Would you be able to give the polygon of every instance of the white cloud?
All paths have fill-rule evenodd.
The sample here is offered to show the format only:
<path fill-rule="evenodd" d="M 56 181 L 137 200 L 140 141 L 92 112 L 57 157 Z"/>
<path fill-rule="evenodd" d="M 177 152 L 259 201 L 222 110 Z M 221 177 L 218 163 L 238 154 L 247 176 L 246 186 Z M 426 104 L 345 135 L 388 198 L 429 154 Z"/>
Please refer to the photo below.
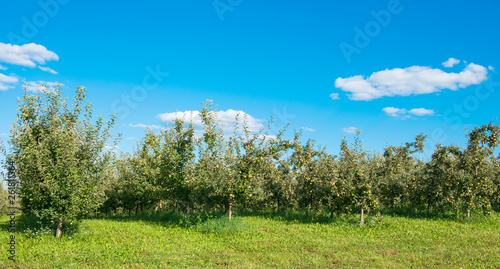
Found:
<path fill-rule="evenodd" d="M 20 80 L 16 77 L 12 76 L 7 76 L 3 74 L 0 73 L 0 91 L 4 91 L 14 87 L 14 86 L 10 84 L 14 84 L 18 82 Z"/>
<path fill-rule="evenodd" d="M 140 124 L 130 124 L 127 126 L 135 128 L 141 128 L 148 129 L 148 128 L 153 130 L 157 129 L 156 130 L 163 128 L 161 126 L 157 125 L 147 125 L 139 123 Z"/>
<path fill-rule="evenodd" d="M 305 131 L 309 132 L 313 132 L 316 130 L 308 127 L 301 127 L 301 129 L 303 129 Z"/>
<path fill-rule="evenodd" d="M 33 92 L 39 93 L 43 90 L 48 89 L 52 89 L 56 88 L 58 84 L 61 86 L 61 87 L 65 85 L 57 82 L 56 82 L 36 81 L 38 82 L 31 81 L 29 82 L 27 82 L 27 90 Z M 44 85 L 46 86 L 41 86 Z"/>
<path fill-rule="evenodd" d="M 347 128 L 343 128 L 343 130 L 345 133 L 352 134 L 356 133 L 359 128 L 353 127 L 349 127 Z"/>
<path fill-rule="evenodd" d="M 108 150 L 112 152 L 116 152 L 116 149 L 120 149 L 121 148 L 117 145 L 112 146 L 108 145 L 106 145 L 105 144 L 104 149 Z"/>
<path fill-rule="evenodd" d="M 348 99 L 355 100 L 364 100 L 368 101 L 386 96 L 404 96 L 426 94 L 438 92 L 442 89 L 446 89 L 457 90 L 472 85 L 476 85 L 481 83 L 487 79 L 487 68 L 471 63 L 465 67 L 465 69 L 459 73 L 448 73 L 438 69 L 433 69 L 429 67 L 415 66 L 402 69 L 401 68 L 389 69 L 372 73 L 369 77 L 365 78 L 364 76 L 360 75 L 347 78 L 337 78 L 335 82 L 335 87 L 339 88 L 343 91 L 351 93 Z"/>
<path fill-rule="evenodd" d="M 492 66 L 488 66 L 488 68 L 490 71 L 494 71 L 494 67 Z"/>
<path fill-rule="evenodd" d="M 435 114 L 435 111 L 431 109 L 419 108 L 414 108 L 416 109 L 412 109 L 407 113 L 417 116 L 422 116 L 431 115 Z"/>
<path fill-rule="evenodd" d="M 0 43 L 0 62 L 16 65 L 24 66 L 33 68 L 37 66 L 37 64 L 43 65 L 47 62 L 45 61 L 60 60 L 57 54 L 51 51 L 47 50 L 44 46 L 32 43 L 23 45 L 22 46 L 2 43 Z"/>
<path fill-rule="evenodd" d="M 0 65 L 0 70 L 7 70 L 8 68 L 2 65 Z"/>
<path fill-rule="evenodd" d="M 9 134 L 4 133 L 0 133 L 0 136 L 7 136 Z"/>
<path fill-rule="evenodd" d="M 53 74 L 57 74 L 59 73 L 54 70 L 48 67 L 39 66 L 38 68 L 42 70 L 43 71 L 48 72 Z"/>
<path fill-rule="evenodd" d="M 260 140 L 264 139 L 264 141 L 277 140 L 277 136 L 275 135 L 269 135 L 259 134 L 261 135 L 257 135 L 257 139 Z"/>
<path fill-rule="evenodd" d="M 340 99 L 339 96 L 339 94 L 337 93 L 333 93 L 331 94 L 330 95 L 330 96 L 332 100 L 336 100 Z"/>
<path fill-rule="evenodd" d="M 409 118 L 411 114 L 412 115 L 417 116 L 427 116 L 435 114 L 435 111 L 431 109 L 420 108 L 416 108 L 409 110 L 403 108 L 387 107 L 386 107 L 381 110 L 384 112 L 389 116 L 394 117 L 398 117 Z"/>
<path fill-rule="evenodd" d="M 449 59 L 441 64 L 445 67 L 452 67 L 457 64 L 460 63 L 460 60 L 453 58 L 449 58 Z"/>
<path fill-rule="evenodd" d="M 251 116 L 245 112 L 236 110 L 229 109 L 226 111 L 217 111 L 216 116 L 220 123 L 224 125 L 224 131 L 228 132 L 233 130 L 234 123 L 238 114 L 239 116 L 239 131 L 243 131 L 242 126 L 244 118 L 246 118 L 246 125 L 249 132 L 257 132 L 264 126 L 261 124 L 262 120 L 256 119 Z M 164 123 L 171 123 L 174 119 L 179 118 L 185 120 L 187 123 L 192 122 L 197 128 L 201 128 L 203 126 L 199 111 L 186 111 L 182 112 L 178 112 L 164 113 L 156 116 Z"/>
<path fill-rule="evenodd" d="M 386 113 L 386 114 L 390 116 L 395 117 L 406 114 L 407 113 L 406 109 L 403 109 L 391 107 L 386 107 L 381 110 Z"/>
<path fill-rule="evenodd" d="M 126 140 L 136 140 L 136 138 L 134 137 L 130 137 L 126 138 Z"/>

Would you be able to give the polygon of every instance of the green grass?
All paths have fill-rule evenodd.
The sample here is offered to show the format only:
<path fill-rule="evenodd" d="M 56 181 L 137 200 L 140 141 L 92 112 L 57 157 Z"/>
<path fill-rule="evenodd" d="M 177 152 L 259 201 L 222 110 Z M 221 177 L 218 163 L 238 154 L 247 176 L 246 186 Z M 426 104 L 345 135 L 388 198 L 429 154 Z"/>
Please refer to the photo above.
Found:
<path fill-rule="evenodd" d="M 23 226 L 26 232 L 16 232 L 16 262 L 9 261 L 7 251 L 9 234 L 6 229 L 7 217 L 0 219 L 3 224 L 0 233 L 0 268 L 297 268 L 453 268 L 500 268 L 500 216 L 496 215 L 488 217 L 478 216 L 470 220 L 410 218 L 398 216 L 368 217 L 365 227 L 358 227 L 356 215 L 331 219 L 321 215 L 306 217 L 298 213 L 261 214 L 238 216 L 230 223 L 224 216 L 196 215 L 187 218 L 175 213 L 159 214 L 140 214 L 136 216 L 87 219 L 77 226 L 71 226 L 61 239 L 56 239 L 50 232 L 33 224 Z"/>

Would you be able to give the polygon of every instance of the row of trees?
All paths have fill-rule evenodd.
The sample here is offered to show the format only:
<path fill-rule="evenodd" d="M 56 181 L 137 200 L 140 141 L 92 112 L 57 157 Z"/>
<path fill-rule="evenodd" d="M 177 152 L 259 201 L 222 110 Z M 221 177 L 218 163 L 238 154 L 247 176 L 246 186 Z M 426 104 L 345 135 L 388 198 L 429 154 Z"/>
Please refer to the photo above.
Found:
<path fill-rule="evenodd" d="M 233 207 L 262 209 L 271 208 L 276 210 L 304 208 L 307 215 L 311 209 L 330 209 L 331 215 L 359 210 L 362 224 L 365 210 L 376 210 L 386 207 L 410 206 L 442 212 L 450 209 L 457 213 L 464 211 L 470 218 L 470 210 L 476 208 L 490 213 L 492 203 L 498 203 L 500 195 L 500 174 L 498 159 L 492 156 L 499 140 L 499 126 L 491 123 L 474 129 L 468 135 L 469 140 L 467 148 L 437 145 L 430 161 L 419 160 L 413 156 L 422 151 L 426 135 L 417 135 L 414 142 L 398 146 L 387 146 L 382 154 L 364 151 L 359 132 L 350 146 L 344 137 L 341 143 L 339 156 L 333 156 L 325 152 L 324 148 L 315 147 L 313 140 L 300 144 L 300 132 L 291 140 L 283 139 L 284 132 L 280 131 L 278 136 L 272 138 L 264 132 L 250 135 L 243 124 L 243 135 L 236 132 L 226 139 L 220 127 L 214 125 L 216 113 L 207 103 L 200 113 L 204 123 L 204 132 L 202 137 L 196 139 L 194 126 L 177 119 L 173 126 L 156 133 L 148 131 L 144 139 L 139 142 L 137 150 L 131 155 L 123 153 L 117 160 L 117 170 L 112 184 L 106 193 L 108 199 L 101 209 L 115 212 L 119 208 L 131 210 L 155 206 L 160 208 L 162 200 L 177 209 L 183 208 L 187 215 L 192 210 L 222 209 L 227 211 L 230 219 Z"/>
<path fill-rule="evenodd" d="M 408 206 L 441 212 L 452 209 L 455 213 L 464 212 L 469 216 L 472 209 L 477 208 L 490 213 L 492 203 L 500 203 L 500 178 L 499 159 L 492 155 L 499 142 L 499 126 L 492 123 L 478 127 L 468 133 L 468 143 L 465 149 L 454 146 L 437 145 L 430 161 L 419 160 L 414 154 L 422 151 L 426 135 L 417 135 L 415 141 L 398 146 L 387 146 L 382 154 L 364 151 L 359 131 L 350 145 L 344 137 L 341 143 L 339 156 L 333 156 L 310 140 L 302 144 L 300 130 L 287 139 L 286 127 L 271 135 L 272 122 L 258 133 L 250 133 L 244 113 L 235 118 L 232 134 L 227 134 L 217 118 L 217 108 L 208 102 L 199 110 L 200 124 L 196 125 L 192 119 L 176 119 L 168 126 L 156 132 L 148 130 L 132 153 L 122 153 L 118 156 L 108 145 L 114 118 L 106 124 L 100 116 L 95 123 L 91 123 L 92 115 L 91 105 L 84 105 L 85 89 L 78 88 L 71 108 L 58 89 L 46 91 L 42 96 L 29 95 L 26 91 L 20 102 L 19 114 L 11 132 L 11 151 L 6 154 L 5 168 L 16 171 L 18 190 L 23 212 L 50 219 L 56 223 L 56 236 L 60 235 L 63 220 L 78 219 L 94 212 L 120 212 L 148 209 L 161 210 L 166 207 L 184 211 L 188 215 L 194 211 L 225 210 L 232 219 L 234 208 L 283 210 L 290 209 L 304 209 L 307 215 L 311 210 L 328 209 L 331 215 L 359 211 L 362 225 L 365 212 L 383 208 Z"/>

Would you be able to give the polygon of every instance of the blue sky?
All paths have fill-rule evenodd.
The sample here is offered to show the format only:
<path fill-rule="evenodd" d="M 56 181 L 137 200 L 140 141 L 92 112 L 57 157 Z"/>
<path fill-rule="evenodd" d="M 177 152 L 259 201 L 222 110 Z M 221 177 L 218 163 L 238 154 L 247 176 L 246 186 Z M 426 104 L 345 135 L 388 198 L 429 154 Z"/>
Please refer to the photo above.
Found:
<path fill-rule="evenodd" d="M 500 57 L 498 51 L 500 18 L 497 13 L 500 5 L 497 1 L 428 1 L 424 0 L 354 1 L 251 1 L 247 0 L 173 1 L 124 1 L 116 2 L 64 0 L 19 1 L 3 2 L 0 17 L 0 137 L 6 141 L 16 114 L 16 98 L 22 94 L 23 82 L 62 83 L 65 94 L 71 96 L 76 86 L 86 86 L 88 101 L 94 103 L 95 114 L 118 114 L 116 131 L 124 134 L 119 148 L 127 152 L 144 133 L 143 125 L 160 126 L 176 115 L 172 113 L 199 109 L 207 98 L 217 104 L 223 118 L 229 119 L 237 109 L 247 114 L 256 129 L 272 116 L 276 118 L 276 129 L 289 121 L 293 127 L 304 128 L 304 137 L 314 139 L 331 153 L 337 154 L 343 134 L 351 139 L 356 128 L 362 129 L 362 140 L 367 150 L 382 150 L 388 144 L 395 145 L 412 140 L 421 132 L 430 135 L 425 156 L 430 156 L 434 143 L 465 145 L 465 129 L 485 124 L 497 118 L 500 95 Z"/>

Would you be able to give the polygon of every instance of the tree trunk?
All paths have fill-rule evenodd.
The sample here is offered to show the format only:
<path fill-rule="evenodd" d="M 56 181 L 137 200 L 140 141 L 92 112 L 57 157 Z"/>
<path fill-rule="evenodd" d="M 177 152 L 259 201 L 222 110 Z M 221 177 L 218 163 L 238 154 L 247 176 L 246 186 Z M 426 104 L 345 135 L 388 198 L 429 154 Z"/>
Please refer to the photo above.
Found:
<path fill-rule="evenodd" d="M 278 196 L 277 201 L 277 212 L 279 212 L 280 208 L 280 200 Z"/>
<path fill-rule="evenodd" d="M 311 206 L 311 205 L 310 201 L 307 207 L 306 216 L 309 215 L 310 210 Z"/>
<path fill-rule="evenodd" d="M 467 216 L 469 219 L 471 215 L 470 212 L 470 208 L 467 208 Z"/>
<path fill-rule="evenodd" d="M 61 217 L 58 221 L 57 227 L 56 230 L 56 237 L 59 238 L 60 238 L 60 236 L 62 232 L 62 230 L 63 218 Z"/>
<path fill-rule="evenodd" d="M 229 210 L 228 216 L 229 214 L 229 219 L 231 222 L 232 216 L 232 200 L 230 200 L 229 203 L 229 209 L 228 212 Z"/>
<path fill-rule="evenodd" d="M 361 204 L 361 211 L 360 222 L 360 226 L 363 226 L 364 224 L 364 206 L 365 205 Z"/>
<path fill-rule="evenodd" d="M 161 212 L 163 211 L 162 206 L 161 200 L 159 197 L 157 205 L 155 207 L 155 214 L 157 211 L 159 207 Z"/>
<path fill-rule="evenodd" d="M 430 200 L 428 200 L 427 212 L 428 216 L 430 212 L 430 204 L 431 204 Z"/>
<path fill-rule="evenodd" d="M 138 213 L 139 205 L 136 205 L 135 215 L 139 214 Z"/>
<path fill-rule="evenodd" d="M 205 209 L 208 214 L 210 211 L 210 204 L 209 203 L 205 203 Z"/>

